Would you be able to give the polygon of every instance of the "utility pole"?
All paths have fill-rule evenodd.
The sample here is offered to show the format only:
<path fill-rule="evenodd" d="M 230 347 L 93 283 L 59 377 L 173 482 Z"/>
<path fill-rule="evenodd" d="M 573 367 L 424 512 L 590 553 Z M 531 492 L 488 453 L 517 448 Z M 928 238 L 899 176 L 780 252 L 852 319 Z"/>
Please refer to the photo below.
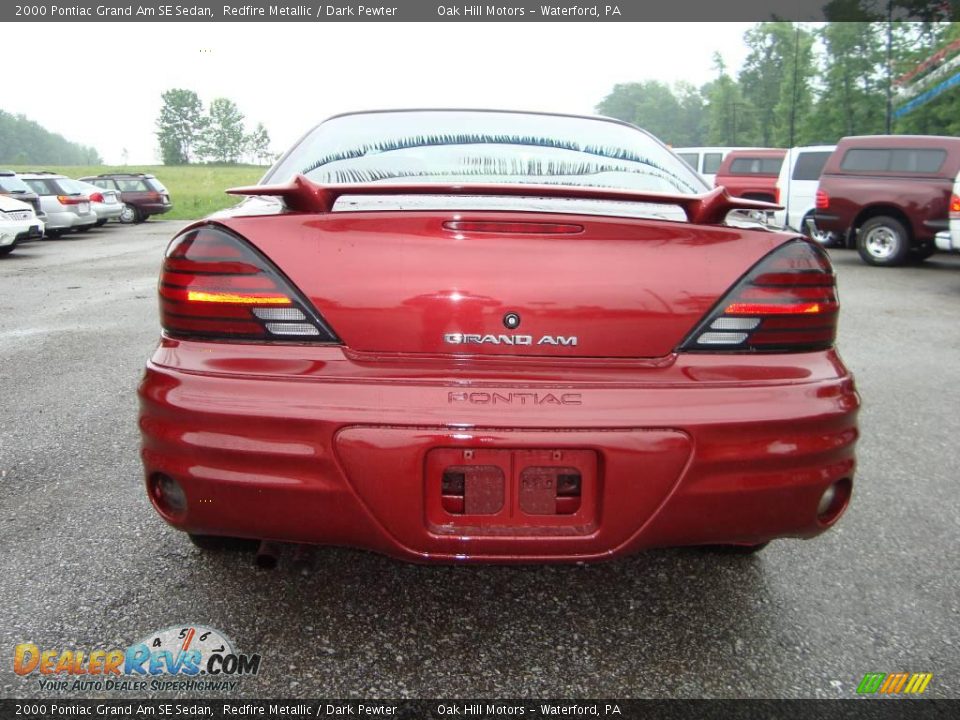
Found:
<path fill-rule="evenodd" d="M 792 100 L 789 131 L 789 148 L 795 147 L 795 123 L 798 87 L 798 66 L 800 35 L 800 25 L 798 22 L 796 28 L 793 77 Z"/>
<path fill-rule="evenodd" d="M 885 131 L 887 135 L 891 134 L 892 120 L 892 10 L 893 4 L 892 0 L 888 0 L 887 5 L 887 62 L 886 105 L 886 114 Z"/>

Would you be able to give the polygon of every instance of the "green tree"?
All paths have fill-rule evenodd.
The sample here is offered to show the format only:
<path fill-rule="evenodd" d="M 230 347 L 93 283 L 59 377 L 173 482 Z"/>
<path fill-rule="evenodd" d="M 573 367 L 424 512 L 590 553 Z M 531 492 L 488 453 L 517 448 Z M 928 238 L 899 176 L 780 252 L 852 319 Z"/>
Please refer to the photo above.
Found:
<path fill-rule="evenodd" d="M 665 142 L 677 145 L 674 137 L 680 124 L 681 106 L 668 85 L 656 80 L 649 80 L 637 83 L 616 84 L 613 91 L 598 104 L 596 109 L 600 114 L 630 122 L 650 132 Z"/>
<path fill-rule="evenodd" d="M 705 86 L 702 92 L 707 101 L 706 115 L 707 137 L 707 144 L 725 146 L 751 145 L 756 144 L 756 121 L 753 107 L 746 100 L 739 84 L 729 76 L 721 54 L 714 52 L 714 66 L 718 74 L 716 79 Z"/>
<path fill-rule="evenodd" d="M 0 110 L 0 163 L 43 165 L 80 165 L 101 163 L 100 155 L 94 148 L 71 142 L 59 135 L 48 131 L 37 123 L 22 115 L 14 115 Z"/>
<path fill-rule="evenodd" d="M 202 149 L 203 155 L 209 159 L 221 163 L 237 163 L 244 151 L 246 137 L 244 131 L 244 116 L 233 101 L 226 98 L 216 98 L 210 103 L 207 126 L 204 131 Z"/>
<path fill-rule="evenodd" d="M 883 133 L 885 126 L 885 32 L 882 23 L 858 22 L 830 22 L 819 33 L 824 52 L 823 69 L 820 79 L 821 89 L 813 113 L 806 128 L 809 141 L 831 143 L 844 136 Z"/>
<path fill-rule="evenodd" d="M 813 58 L 813 35 L 792 22 L 760 22 L 745 34 L 745 39 L 749 52 L 738 78 L 744 98 L 754 110 L 758 134 L 755 142 L 766 147 L 799 144 L 804 138 L 803 128 L 812 110 L 812 93 L 810 82 L 815 73 Z"/>
<path fill-rule="evenodd" d="M 206 122 L 201 101 L 194 91 L 185 89 L 175 88 L 166 91 L 161 96 L 163 103 L 156 125 L 156 133 L 159 143 L 162 160 L 165 165 L 180 165 L 189 163 L 197 158 L 197 150 L 203 134 Z"/>
<path fill-rule="evenodd" d="M 260 164 L 266 164 L 271 159 L 272 155 L 270 149 L 270 137 L 263 123 L 258 123 L 254 130 L 246 139 L 246 153 L 252 157 L 254 161 Z"/>

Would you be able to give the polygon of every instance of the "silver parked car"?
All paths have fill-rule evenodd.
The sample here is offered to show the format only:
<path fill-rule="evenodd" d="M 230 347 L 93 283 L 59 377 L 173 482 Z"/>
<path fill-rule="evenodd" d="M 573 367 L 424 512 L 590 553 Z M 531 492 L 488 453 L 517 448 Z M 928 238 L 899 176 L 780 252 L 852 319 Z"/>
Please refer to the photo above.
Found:
<path fill-rule="evenodd" d="M 90 200 L 92 208 L 97 217 L 96 226 L 103 226 L 106 222 L 120 218 L 124 205 L 121 201 L 119 191 L 102 188 L 87 182 L 77 180 L 76 184 L 80 185 L 83 192 L 87 194 Z"/>
<path fill-rule="evenodd" d="M 50 172 L 19 173 L 20 178 L 35 192 L 40 196 L 41 208 L 45 214 L 46 232 L 47 237 L 55 238 L 72 229 L 86 231 L 97 223 L 97 216 L 92 209 L 89 197 L 78 182 L 63 175 Z"/>

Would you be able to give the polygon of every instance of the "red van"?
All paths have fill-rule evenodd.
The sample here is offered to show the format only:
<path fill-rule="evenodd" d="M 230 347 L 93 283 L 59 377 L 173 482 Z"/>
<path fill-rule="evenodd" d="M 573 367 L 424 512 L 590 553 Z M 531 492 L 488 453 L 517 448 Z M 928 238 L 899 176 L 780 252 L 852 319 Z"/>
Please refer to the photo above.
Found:
<path fill-rule="evenodd" d="M 827 162 L 820 177 L 816 201 L 815 223 L 818 230 L 831 232 L 848 247 L 856 247 L 865 263 L 877 266 L 894 266 L 925 259 L 935 252 L 937 235 L 948 233 L 954 183 L 960 170 L 960 138 L 942 136 L 877 135 L 843 138 Z"/>
<path fill-rule="evenodd" d="M 734 196 L 771 202 L 775 202 L 777 181 L 786 153 L 786 149 L 776 149 L 761 148 L 757 149 L 736 150 L 729 153 L 724 159 L 717 173 L 715 181 L 716 186 L 725 186 L 730 194 Z"/>

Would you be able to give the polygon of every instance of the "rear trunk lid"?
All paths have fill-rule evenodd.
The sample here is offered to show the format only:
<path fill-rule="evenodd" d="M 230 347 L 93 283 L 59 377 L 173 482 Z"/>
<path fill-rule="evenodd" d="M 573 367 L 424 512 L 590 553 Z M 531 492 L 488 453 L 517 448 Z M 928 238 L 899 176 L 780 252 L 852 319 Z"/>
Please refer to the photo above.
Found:
<path fill-rule="evenodd" d="M 358 353 L 603 358 L 656 358 L 671 354 L 709 310 L 753 264 L 790 237 L 779 233 L 647 218 L 600 216 L 568 213 L 438 209 L 426 210 L 271 214 L 258 217 L 222 217 L 219 221 L 253 243 L 305 294 L 349 349 Z"/>

